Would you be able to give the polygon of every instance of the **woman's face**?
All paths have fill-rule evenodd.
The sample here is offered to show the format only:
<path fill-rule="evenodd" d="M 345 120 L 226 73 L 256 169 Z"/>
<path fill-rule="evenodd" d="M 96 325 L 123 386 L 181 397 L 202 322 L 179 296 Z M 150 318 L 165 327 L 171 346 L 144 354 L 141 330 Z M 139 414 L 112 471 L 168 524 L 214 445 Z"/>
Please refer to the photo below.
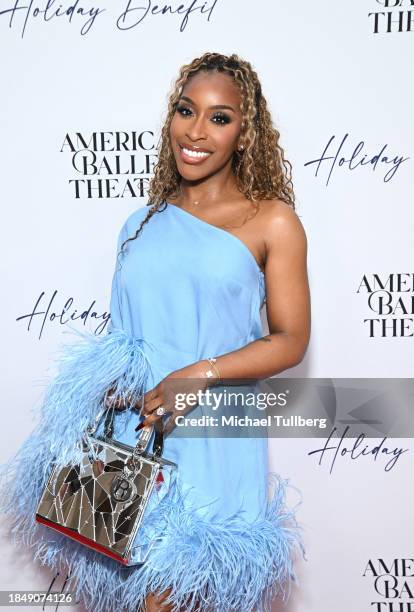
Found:
<path fill-rule="evenodd" d="M 216 173 L 227 165 L 231 166 L 231 160 L 237 147 L 241 129 L 242 117 L 240 106 L 240 96 L 237 86 L 229 75 L 213 72 L 214 73 L 199 72 L 189 79 L 184 87 L 170 126 L 170 139 L 178 170 L 181 176 L 188 180 L 199 180 Z"/>

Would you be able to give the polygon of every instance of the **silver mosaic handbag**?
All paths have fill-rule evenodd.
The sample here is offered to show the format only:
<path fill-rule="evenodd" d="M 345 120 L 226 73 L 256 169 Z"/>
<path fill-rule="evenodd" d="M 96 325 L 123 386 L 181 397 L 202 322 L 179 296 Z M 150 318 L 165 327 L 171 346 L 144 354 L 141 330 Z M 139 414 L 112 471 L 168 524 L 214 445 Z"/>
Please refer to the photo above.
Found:
<path fill-rule="evenodd" d="M 38 505 L 35 520 L 121 563 L 126 566 L 136 565 L 144 561 L 155 542 L 162 534 L 162 524 L 152 525 L 144 530 L 140 529 L 144 519 L 162 500 L 169 491 L 176 473 L 177 465 L 161 456 L 163 449 L 163 432 L 155 429 L 152 453 L 146 451 L 155 426 L 149 426 L 142 429 L 135 447 L 113 440 L 113 409 L 103 409 L 97 417 L 94 424 L 86 429 L 81 445 L 82 458 L 79 464 L 53 468 Z M 106 414 L 103 436 L 95 435 L 102 418 Z"/>

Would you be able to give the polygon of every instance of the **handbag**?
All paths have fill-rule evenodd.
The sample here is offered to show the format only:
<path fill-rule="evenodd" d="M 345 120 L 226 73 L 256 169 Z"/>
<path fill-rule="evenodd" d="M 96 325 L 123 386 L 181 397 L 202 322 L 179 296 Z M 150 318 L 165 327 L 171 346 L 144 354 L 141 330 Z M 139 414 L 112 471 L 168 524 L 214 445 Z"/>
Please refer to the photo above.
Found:
<path fill-rule="evenodd" d="M 88 426 L 78 446 L 81 450 L 81 460 L 77 465 L 54 466 L 42 494 L 35 516 L 36 521 L 66 536 L 127 566 L 143 563 L 155 542 L 162 537 L 162 522 L 160 514 L 146 526 L 144 520 L 152 511 L 157 509 L 172 487 L 178 464 L 162 457 L 163 447 L 163 433 L 152 425 L 142 428 L 135 447 L 113 440 L 113 409 L 103 408 L 93 424 Z M 106 412 L 103 435 L 96 434 L 98 428 Z M 146 450 L 154 430 L 152 453 Z"/>

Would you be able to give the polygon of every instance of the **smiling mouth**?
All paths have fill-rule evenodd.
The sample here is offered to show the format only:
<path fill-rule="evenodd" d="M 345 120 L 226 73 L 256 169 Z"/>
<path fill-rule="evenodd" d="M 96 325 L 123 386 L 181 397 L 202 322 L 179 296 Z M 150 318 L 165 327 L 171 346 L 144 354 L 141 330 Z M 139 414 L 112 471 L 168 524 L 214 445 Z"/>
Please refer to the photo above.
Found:
<path fill-rule="evenodd" d="M 204 150 L 199 151 L 195 149 L 190 149 L 183 145 L 179 145 L 182 160 L 188 163 L 193 163 L 197 162 L 198 163 L 208 158 L 212 153 L 208 151 Z"/>

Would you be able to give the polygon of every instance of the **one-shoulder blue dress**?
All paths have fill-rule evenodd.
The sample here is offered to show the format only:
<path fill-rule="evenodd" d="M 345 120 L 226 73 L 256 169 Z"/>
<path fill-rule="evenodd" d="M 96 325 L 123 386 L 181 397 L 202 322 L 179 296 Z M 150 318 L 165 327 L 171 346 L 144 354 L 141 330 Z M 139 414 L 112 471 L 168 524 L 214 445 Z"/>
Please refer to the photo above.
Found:
<path fill-rule="evenodd" d="M 264 612 L 270 610 L 272 597 L 281 593 L 286 600 L 297 576 L 293 566 L 297 550 L 305 554 L 295 511 L 286 507 L 286 489 L 290 482 L 269 471 L 267 437 L 217 437 L 206 431 L 205 437 L 165 436 L 163 456 L 177 464 L 179 473 L 171 496 L 163 500 L 168 510 L 164 536 L 154 542 L 139 565 L 125 567 L 113 560 L 34 522 L 35 509 L 51 468 L 51 457 L 62 462 L 73 459 L 72 451 L 88 423 L 96 416 L 103 393 L 118 376 L 129 384 L 139 382 L 142 392 L 150 390 L 173 371 L 198 361 L 234 351 L 263 336 L 260 312 L 265 300 L 265 278 L 249 248 L 236 235 L 208 223 L 165 200 L 153 214 L 136 239 L 128 241 L 121 253 L 122 242 L 133 236 L 150 209 L 145 206 L 131 214 L 120 231 L 110 305 L 111 318 L 108 333 L 100 337 L 83 333 L 82 339 L 64 347 L 56 377 L 50 382 L 42 405 L 39 424 L 7 466 L 2 466 L 2 510 L 11 517 L 14 540 L 31 547 L 35 558 L 51 569 L 70 572 L 67 588 L 75 591 L 77 599 L 91 612 L 135 612 L 141 609 L 147 593 L 172 589 L 169 601 L 176 612 L 182 609 L 221 612 Z M 133 447 L 140 433 L 134 430 L 141 416 L 126 410 L 115 417 L 114 438 Z M 143 534 L 157 533 L 156 511 L 143 527 Z"/>

